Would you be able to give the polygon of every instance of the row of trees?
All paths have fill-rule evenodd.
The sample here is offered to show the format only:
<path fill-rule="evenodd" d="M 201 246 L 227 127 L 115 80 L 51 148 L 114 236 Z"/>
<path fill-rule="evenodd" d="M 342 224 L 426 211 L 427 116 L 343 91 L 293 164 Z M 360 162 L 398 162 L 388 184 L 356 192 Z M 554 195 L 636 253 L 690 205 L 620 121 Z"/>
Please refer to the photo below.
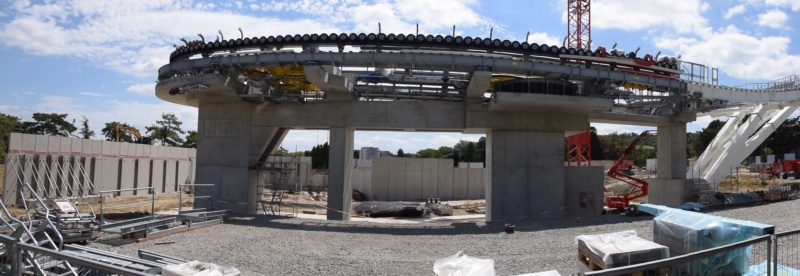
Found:
<path fill-rule="evenodd" d="M 79 138 L 89 139 L 95 135 L 95 131 L 90 129 L 88 119 L 83 116 L 78 128 L 74 119 L 71 121 L 67 120 L 68 114 L 46 113 L 34 113 L 31 121 L 23 121 L 18 117 L 8 115 L 0 113 L 0 161 L 5 160 L 5 155 L 8 150 L 9 136 L 11 132 Z M 159 145 L 189 147 L 196 148 L 197 131 L 185 131 L 181 129 L 182 123 L 174 113 L 163 113 L 160 120 L 147 127 L 145 134 Z M 118 131 L 119 127 L 133 129 L 128 123 L 114 121 L 106 123 L 100 134 L 108 141 L 115 141 L 119 135 L 119 141 L 132 142 L 143 142 L 143 137 L 135 138 L 133 133 L 139 131 Z M 185 138 L 181 137 L 182 134 L 187 134 Z"/>

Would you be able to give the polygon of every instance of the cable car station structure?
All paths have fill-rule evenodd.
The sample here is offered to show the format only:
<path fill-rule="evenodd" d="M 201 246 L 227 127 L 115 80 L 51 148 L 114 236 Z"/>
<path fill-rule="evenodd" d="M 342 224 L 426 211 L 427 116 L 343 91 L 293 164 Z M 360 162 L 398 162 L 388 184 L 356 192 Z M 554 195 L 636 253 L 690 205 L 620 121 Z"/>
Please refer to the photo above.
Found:
<path fill-rule="evenodd" d="M 602 208 L 603 167 L 566 166 L 565 136 L 586 131 L 589 122 L 651 126 L 658 129 L 657 178 L 650 181 L 650 203 L 677 206 L 691 195 L 691 181 L 686 171 L 686 123 L 694 121 L 698 112 L 728 112 L 730 107 L 746 107 L 732 111 L 735 119 L 751 113 L 746 122 L 727 126 L 700 159 L 690 178 L 712 179 L 728 168 L 750 145 L 754 148 L 796 109 L 800 93 L 796 78 L 745 89 L 716 85 L 716 70 L 670 58 L 584 46 L 576 48 L 488 38 L 447 35 L 344 34 L 306 34 L 243 38 L 209 42 L 195 40 L 177 48 L 159 72 L 155 95 L 166 101 L 199 108 L 196 183 L 216 183 L 215 190 L 197 190 L 213 197 L 221 208 L 240 213 L 256 213 L 257 205 L 258 169 L 291 129 L 325 129 L 330 131 L 328 206 L 328 220 L 350 220 L 353 138 L 356 130 L 461 132 L 486 135 L 487 222 L 533 218 L 587 216 Z"/>

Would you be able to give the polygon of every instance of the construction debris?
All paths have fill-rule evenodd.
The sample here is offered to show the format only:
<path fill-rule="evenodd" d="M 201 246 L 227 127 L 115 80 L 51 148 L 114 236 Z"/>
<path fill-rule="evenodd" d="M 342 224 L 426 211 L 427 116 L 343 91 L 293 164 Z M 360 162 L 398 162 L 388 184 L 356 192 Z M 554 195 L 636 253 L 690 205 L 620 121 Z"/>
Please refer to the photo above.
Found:
<path fill-rule="evenodd" d="M 374 201 L 367 201 L 353 207 L 354 212 L 357 214 L 364 214 L 371 217 L 420 217 L 426 214 L 430 214 L 432 212 L 426 207 L 414 202 L 396 202 Z"/>

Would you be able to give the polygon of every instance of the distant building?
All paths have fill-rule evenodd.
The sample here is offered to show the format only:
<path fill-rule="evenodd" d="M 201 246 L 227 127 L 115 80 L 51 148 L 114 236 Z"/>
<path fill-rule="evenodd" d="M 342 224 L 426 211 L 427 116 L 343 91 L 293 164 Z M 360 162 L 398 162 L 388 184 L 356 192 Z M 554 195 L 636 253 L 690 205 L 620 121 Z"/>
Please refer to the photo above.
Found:
<path fill-rule="evenodd" d="M 361 147 L 359 155 L 359 159 L 364 160 L 370 160 L 374 158 L 374 157 L 378 157 L 382 156 L 382 153 L 379 148 L 375 147 Z"/>

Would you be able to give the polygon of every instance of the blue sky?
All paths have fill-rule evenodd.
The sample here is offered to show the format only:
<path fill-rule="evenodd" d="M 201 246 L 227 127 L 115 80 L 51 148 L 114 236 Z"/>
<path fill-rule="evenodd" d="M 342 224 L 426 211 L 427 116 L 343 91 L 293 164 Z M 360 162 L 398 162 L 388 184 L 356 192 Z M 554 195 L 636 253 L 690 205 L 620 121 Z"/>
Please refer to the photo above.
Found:
<path fill-rule="evenodd" d="M 202 1 L 180 0 L 116 1 L 3 1 L 0 5 L 0 59 L 6 65 L 0 68 L 0 112 L 30 120 L 33 112 L 66 113 L 77 122 L 84 116 L 89 120 L 91 128 L 98 133 L 104 123 L 112 121 L 126 122 L 142 130 L 156 121 L 163 112 L 174 112 L 184 123 L 184 129 L 197 130 L 197 109 L 164 102 L 153 96 L 157 69 L 167 63 L 173 44 L 180 44 L 179 38 L 196 39 L 198 32 L 213 40 L 219 30 L 227 37 L 237 37 L 239 27 L 249 36 L 342 32 L 377 32 L 380 21 L 384 33 L 414 33 L 418 23 L 420 33 L 449 34 L 455 24 L 457 34 L 486 37 L 492 27 L 494 38 L 521 40 L 530 32 L 530 42 L 560 44 L 567 31 L 566 16 L 566 0 L 416 0 L 376 1 L 344 0 Z M 776 79 L 800 72 L 800 50 L 797 27 L 800 23 L 800 0 L 729 0 L 711 1 L 689 0 L 592 0 L 592 45 L 609 47 L 615 43 L 629 52 L 641 46 L 641 53 L 680 55 L 685 60 L 720 68 L 720 84 L 733 86 Z M 451 146 L 461 139 L 476 140 L 481 136 L 454 133 L 356 132 L 356 147 L 377 146 L 384 150 L 412 152 L 429 147 Z M 288 149 L 310 149 L 314 144 L 327 141 L 327 131 L 291 131 L 282 145 Z M 600 133 L 642 130 L 632 126 L 595 124 Z M 697 131 L 712 120 L 706 116 L 689 125 L 689 131 Z"/>

